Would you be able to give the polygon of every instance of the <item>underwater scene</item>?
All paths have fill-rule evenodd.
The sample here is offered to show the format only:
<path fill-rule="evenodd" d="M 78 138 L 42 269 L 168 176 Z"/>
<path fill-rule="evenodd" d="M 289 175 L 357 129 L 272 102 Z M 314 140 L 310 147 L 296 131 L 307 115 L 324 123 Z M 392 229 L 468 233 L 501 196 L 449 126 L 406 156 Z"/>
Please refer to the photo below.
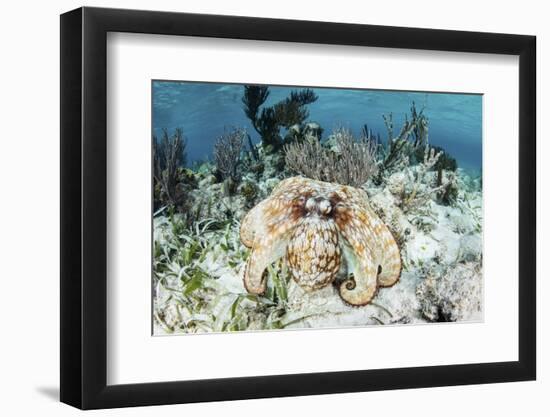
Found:
<path fill-rule="evenodd" d="M 482 94 L 469 94 L 237 84 L 152 80 L 153 211 L 153 335 L 438 323 L 483 321 L 482 228 Z"/>

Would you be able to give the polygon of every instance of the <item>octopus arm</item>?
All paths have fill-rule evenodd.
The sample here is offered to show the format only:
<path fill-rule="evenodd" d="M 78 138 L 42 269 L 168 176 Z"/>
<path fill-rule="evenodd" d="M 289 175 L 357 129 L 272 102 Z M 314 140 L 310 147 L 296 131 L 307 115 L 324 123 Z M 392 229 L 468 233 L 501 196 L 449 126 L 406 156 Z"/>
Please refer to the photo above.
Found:
<path fill-rule="evenodd" d="M 268 266 L 285 255 L 285 251 L 292 232 L 300 220 L 298 216 L 292 215 L 292 206 L 286 204 L 281 198 L 270 198 L 260 203 L 249 212 L 242 221 L 240 235 L 243 243 L 252 249 L 245 268 L 243 280 L 246 290 L 251 293 L 260 294 L 265 292 L 267 283 L 265 277 L 265 271 Z"/>
<path fill-rule="evenodd" d="M 241 222 L 240 231 L 240 238 L 242 242 L 246 247 L 251 248 L 253 247 L 255 234 L 261 228 L 257 225 L 260 225 L 263 217 L 263 211 L 266 205 L 267 200 L 264 200 L 255 206 L 246 214 Z"/>
<path fill-rule="evenodd" d="M 388 287 L 394 285 L 400 277 L 402 266 L 401 258 L 399 248 L 393 236 L 385 224 L 381 223 L 380 234 L 380 243 L 382 246 L 382 253 L 380 266 L 380 270 L 378 276 L 378 282 L 381 287 Z"/>
<path fill-rule="evenodd" d="M 377 271 L 374 265 L 370 251 L 366 248 L 358 251 L 349 247 L 344 247 L 344 256 L 346 260 L 350 277 L 341 283 L 339 288 L 339 292 L 342 299 L 349 304 L 355 306 L 362 306 L 368 304 L 375 295 L 377 287 Z"/>
<path fill-rule="evenodd" d="M 401 270 L 401 261 L 398 247 L 391 233 L 386 226 L 370 208 L 359 198 L 352 198 L 349 204 L 338 208 L 335 219 L 343 237 L 348 244 L 349 250 L 346 259 L 349 271 L 353 273 L 354 277 L 344 281 L 340 287 L 340 295 L 347 302 L 354 305 L 366 305 L 375 294 L 377 285 L 384 286 L 391 286 L 398 280 Z"/>
<path fill-rule="evenodd" d="M 399 248 L 392 234 L 388 228 L 370 207 L 362 207 L 357 214 L 360 219 L 364 219 L 366 215 L 369 220 L 362 225 L 366 228 L 367 239 L 371 242 L 375 242 L 376 251 L 374 255 L 374 260 L 378 269 L 377 281 L 379 286 L 386 287 L 391 286 L 395 284 L 399 278 L 401 271 L 401 258 Z"/>
<path fill-rule="evenodd" d="M 267 286 L 266 274 L 266 270 L 268 266 L 283 256 L 284 257 L 287 241 L 281 240 L 275 241 L 261 240 L 256 242 L 251 252 L 245 268 L 243 281 L 246 291 L 253 294 L 264 294 Z"/>

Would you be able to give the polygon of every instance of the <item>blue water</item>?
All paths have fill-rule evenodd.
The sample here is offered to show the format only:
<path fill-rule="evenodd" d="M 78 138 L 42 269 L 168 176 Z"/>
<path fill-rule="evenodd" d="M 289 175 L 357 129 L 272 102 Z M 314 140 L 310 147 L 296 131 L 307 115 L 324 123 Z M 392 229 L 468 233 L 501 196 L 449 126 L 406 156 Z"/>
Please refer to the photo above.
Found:
<path fill-rule="evenodd" d="M 324 130 L 325 139 L 335 127 L 345 126 L 358 135 L 365 122 L 375 134 L 379 133 L 384 141 L 388 135 L 381 115 L 392 112 L 394 119 L 394 133 L 398 133 L 413 101 L 415 101 L 418 109 L 425 107 L 424 114 L 429 118 L 429 144 L 440 146 L 457 159 L 459 166 L 467 170 L 480 172 L 482 164 L 482 96 L 475 94 L 458 94 L 322 88 L 313 88 L 319 99 L 308 107 L 310 114 L 309 120 L 318 122 Z M 153 81 L 153 130 L 158 135 L 162 128 L 174 129 L 181 126 L 187 139 L 187 162 L 189 166 L 193 161 L 211 159 L 213 145 L 218 136 L 223 133 L 225 127 L 245 127 L 255 142 L 259 141 L 258 135 L 243 112 L 241 99 L 244 86 L 237 84 Z M 295 87 L 270 87 L 270 94 L 264 106 L 269 106 L 287 97 Z"/>

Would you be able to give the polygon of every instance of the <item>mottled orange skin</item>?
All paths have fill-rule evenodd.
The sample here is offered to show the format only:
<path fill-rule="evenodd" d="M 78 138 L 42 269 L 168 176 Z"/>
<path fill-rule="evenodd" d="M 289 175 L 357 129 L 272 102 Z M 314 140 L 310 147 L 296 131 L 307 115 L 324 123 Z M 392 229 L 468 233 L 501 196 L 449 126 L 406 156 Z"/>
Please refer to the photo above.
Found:
<path fill-rule="evenodd" d="M 242 242 L 252 250 L 244 272 L 244 285 L 248 292 L 260 295 L 266 291 L 265 271 L 268 266 L 280 258 L 284 257 L 294 280 L 306 291 L 316 290 L 333 282 L 345 261 L 348 277 L 339 285 L 339 292 L 343 300 L 352 305 L 366 305 L 372 300 L 379 286 L 391 286 L 398 280 L 401 270 L 401 261 L 399 249 L 391 233 L 386 226 L 368 205 L 368 198 L 365 192 L 357 188 L 312 180 L 301 177 L 294 177 L 282 181 L 273 191 L 271 195 L 253 208 L 242 221 L 240 233 Z"/>

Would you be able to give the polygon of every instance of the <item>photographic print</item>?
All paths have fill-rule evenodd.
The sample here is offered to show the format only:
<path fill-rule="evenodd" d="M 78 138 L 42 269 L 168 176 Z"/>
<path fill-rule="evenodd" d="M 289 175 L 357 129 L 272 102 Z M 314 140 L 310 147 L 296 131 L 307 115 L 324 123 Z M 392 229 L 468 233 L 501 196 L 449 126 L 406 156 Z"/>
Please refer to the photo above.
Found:
<path fill-rule="evenodd" d="M 483 320 L 482 98 L 480 94 L 236 84 L 204 82 L 152 80 L 153 261 L 152 283 L 154 335 L 424 324 L 443 322 L 478 322 Z"/>

